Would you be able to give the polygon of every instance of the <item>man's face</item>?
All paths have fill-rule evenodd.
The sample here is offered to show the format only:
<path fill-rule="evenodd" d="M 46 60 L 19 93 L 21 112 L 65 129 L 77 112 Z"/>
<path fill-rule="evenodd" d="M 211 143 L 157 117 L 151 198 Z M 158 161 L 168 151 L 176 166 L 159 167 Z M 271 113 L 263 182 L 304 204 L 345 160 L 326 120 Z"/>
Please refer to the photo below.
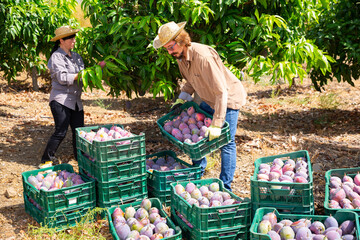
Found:
<path fill-rule="evenodd" d="M 170 54 L 175 57 L 175 58 L 180 59 L 183 57 L 183 51 L 184 51 L 183 47 L 179 46 L 174 40 L 164 45 L 164 46 L 168 52 Z"/>

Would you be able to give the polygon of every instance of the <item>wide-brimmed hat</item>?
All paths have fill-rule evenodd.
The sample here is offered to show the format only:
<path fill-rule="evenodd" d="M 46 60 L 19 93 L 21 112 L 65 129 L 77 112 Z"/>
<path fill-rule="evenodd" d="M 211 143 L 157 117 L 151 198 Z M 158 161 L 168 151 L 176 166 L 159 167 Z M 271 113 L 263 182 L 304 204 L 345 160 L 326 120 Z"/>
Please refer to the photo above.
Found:
<path fill-rule="evenodd" d="M 158 31 L 158 35 L 156 37 L 153 42 L 153 46 L 156 50 L 157 49 L 163 46 L 175 38 L 184 28 L 186 24 L 186 22 L 176 23 L 172 21 L 161 26 Z"/>
<path fill-rule="evenodd" d="M 57 28 L 54 33 L 55 33 L 55 37 L 54 37 L 49 41 L 53 41 L 54 42 L 58 40 L 66 37 L 75 34 L 81 30 L 79 29 L 74 29 L 69 26 L 64 26 Z"/>

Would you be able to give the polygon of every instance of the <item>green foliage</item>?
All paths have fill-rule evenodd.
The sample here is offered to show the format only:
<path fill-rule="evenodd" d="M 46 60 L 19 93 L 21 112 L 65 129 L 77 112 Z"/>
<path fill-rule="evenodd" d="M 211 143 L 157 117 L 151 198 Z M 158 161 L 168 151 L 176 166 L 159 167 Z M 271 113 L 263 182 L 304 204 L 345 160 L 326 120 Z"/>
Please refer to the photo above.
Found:
<path fill-rule="evenodd" d="M 39 73 L 46 70 L 46 62 L 39 57 L 41 52 L 48 58 L 53 45 L 48 41 L 54 36 L 54 32 L 57 27 L 67 24 L 74 25 L 74 20 L 70 16 L 76 4 L 76 0 L 64 1 L 66 0 L 38 0 L 34 1 L 30 0 L 2 0 L 0 3 L 0 33 L 1 37 L 0 42 L 0 67 L 4 72 L 6 79 L 10 82 L 15 79 L 17 73 L 35 67 Z"/>
<path fill-rule="evenodd" d="M 276 83 L 281 79 L 287 80 L 290 86 L 294 78 L 298 77 L 302 80 L 311 70 L 318 70 L 323 76 L 331 71 L 330 63 L 334 60 L 326 54 L 311 40 L 304 37 L 309 29 L 309 22 L 318 22 L 320 5 L 316 5 L 313 0 L 299 1 L 295 0 L 261 1 L 250 2 L 243 0 L 233 0 L 225 1 L 209 0 L 205 1 L 189 0 L 178 1 L 170 0 L 148 0 L 140 2 L 132 0 L 128 1 L 120 0 L 113 1 L 95 0 L 82 0 L 82 8 L 90 20 L 93 28 L 82 32 L 83 37 L 77 46 L 89 65 L 94 65 L 96 61 L 104 60 L 108 56 L 112 56 L 111 64 L 121 61 L 125 65 L 109 66 L 104 71 L 105 75 L 104 80 L 110 87 L 110 95 L 117 96 L 124 91 L 130 98 L 132 92 L 142 95 L 146 91 L 152 92 L 154 97 L 162 93 L 166 99 L 172 98 L 176 89 L 177 79 L 181 77 L 175 60 L 161 48 L 157 53 L 152 46 L 152 41 L 157 34 L 158 28 L 163 24 L 170 21 L 180 22 L 187 21 L 187 28 L 193 41 L 211 45 L 217 50 L 227 66 L 240 78 L 242 69 L 257 82 L 263 75 L 271 75 L 271 83 Z M 99 84 L 91 87 L 100 88 Z"/>
<path fill-rule="evenodd" d="M 254 16 L 241 18 L 250 31 L 236 41 L 227 45 L 232 50 L 229 55 L 228 61 L 239 63 L 235 66 L 243 67 L 246 62 L 249 76 L 253 78 L 255 82 L 259 82 L 262 76 L 267 75 L 272 75 L 270 80 L 274 85 L 281 79 L 286 80 L 291 87 L 294 78 L 297 77 L 302 81 L 312 69 L 317 69 L 324 75 L 331 70 L 330 63 L 334 60 L 317 47 L 312 41 L 305 38 L 304 35 L 307 30 L 305 22 L 313 20 L 317 21 L 317 11 L 312 8 L 310 4 L 303 4 L 310 1 L 296 2 L 291 6 L 294 10 L 290 11 L 285 5 L 276 6 L 272 9 L 267 9 L 269 6 L 262 1 L 263 6 L 255 6 Z M 265 12 L 273 13 L 274 15 L 265 14 Z M 260 15 L 260 11 L 264 12 Z"/>
<path fill-rule="evenodd" d="M 177 80 L 181 78 L 175 59 L 163 49 L 157 51 L 151 46 L 160 25 L 170 21 L 187 21 L 187 29 L 194 41 L 210 45 L 216 49 L 227 66 L 238 78 L 242 78 L 241 69 L 257 83 L 262 76 L 271 75 L 270 82 L 275 85 L 280 80 L 286 80 L 291 86 L 295 77 L 302 79 L 310 73 L 315 87 L 319 90 L 333 75 L 340 81 L 346 81 L 353 85 L 352 79 L 360 77 L 359 58 L 360 53 L 358 34 L 360 26 L 359 13 L 360 4 L 355 0 L 348 1 L 342 0 L 331 1 L 297 0 L 261 0 L 257 1 L 237 0 L 220 1 L 216 0 L 184 0 L 180 1 L 164 0 L 127 1 L 83 0 L 81 6 L 85 13 L 85 17 L 89 17 L 93 28 L 86 28 L 78 34 L 75 50 L 80 53 L 88 67 L 80 74 L 85 89 L 102 88 L 104 83 L 110 86 L 110 95 L 118 96 L 124 92 L 130 99 L 133 93 L 141 95 L 150 90 L 154 97 L 160 94 L 164 95 L 165 100 L 172 98 L 177 88 Z M 5 0 L 0 3 L 0 32 L 3 36 L 0 43 L 1 68 L 9 82 L 15 78 L 17 72 L 34 67 L 40 72 L 46 69 L 45 61 L 40 58 L 40 52 L 48 57 L 52 45 L 49 41 L 53 35 L 55 29 L 63 24 L 78 25 L 71 15 L 76 5 L 76 0 L 67 1 L 61 0 L 52 1 L 48 0 Z M 102 70 L 96 63 L 104 59 L 108 64 Z"/>
<path fill-rule="evenodd" d="M 119 96 L 123 91 L 130 99 L 133 93 L 142 95 L 149 89 L 155 96 L 163 92 L 165 100 L 173 96 L 173 92 L 176 86 L 172 80 L 177 78 L 179 75 L 175 61 L 171 56 L 163 54 L 159 55 L 151 45 L 151 42 L 156 35 L 157 29 L 163 23 L 163 18 L 156 16 L 157 11 L 151 13 L 151 7 L 147 1 L 140 5 L 135 1 L 113 1 L 113 2 L 94 0 L 84 0 L 82 3 L 82 8 L 89 18 L 93 27 L 81 33 L 83 39 L 77 43 L 77 50 L 83 57 L 87 65 L 94 65 L 96 61 L 105 60 L 107 64 L 104 69 L 104 74 L 103 79 L 110 88 L 109 94 L 113 96 Z M 162 5 L 157 3 L 161 12 Z M 91 74 L 87 77 L 91 80 Z M 98 84 L 96 88 L 100 88 Z"/>
<path fill-rule="evenodd" d="M 321 14 L 319 18 L 319 22 L 312 24 L 309 32 L 307 33 L 309 37 L 314 39 L 316 44 L 320 47 L 336 60 L 330 64 L 333 72 L 328 72 L 324 75 L 319 69 L 315 69 L 310 74 L 316 89 L 319 90 L 330 80 L 331 81 L 333 76 L 340 82 L 342 81 L 347 82 L 352 85 L 354 85 L 353 80 L 360 78 L 360 43 L 359 39 L 360 29 L 360 4 L 358 0 L 334 0 L 336 1 L 331 1 L 321 9 Z"/>

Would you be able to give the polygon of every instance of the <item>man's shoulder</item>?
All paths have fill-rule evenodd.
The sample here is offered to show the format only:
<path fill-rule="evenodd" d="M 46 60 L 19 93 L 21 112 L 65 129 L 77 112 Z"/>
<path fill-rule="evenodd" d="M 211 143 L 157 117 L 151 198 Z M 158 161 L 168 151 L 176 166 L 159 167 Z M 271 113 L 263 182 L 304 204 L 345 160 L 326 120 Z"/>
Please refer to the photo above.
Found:
<path fill-rule="evenodd" d="M 194 57 L 201 58 L 213 57 L 214 53 L 217 54 L 216 50 L 213 48 L 211 46 L 199 43 L 192 42 L 191 44 L 192 50 L 193 48 L 193 53 Z"/>

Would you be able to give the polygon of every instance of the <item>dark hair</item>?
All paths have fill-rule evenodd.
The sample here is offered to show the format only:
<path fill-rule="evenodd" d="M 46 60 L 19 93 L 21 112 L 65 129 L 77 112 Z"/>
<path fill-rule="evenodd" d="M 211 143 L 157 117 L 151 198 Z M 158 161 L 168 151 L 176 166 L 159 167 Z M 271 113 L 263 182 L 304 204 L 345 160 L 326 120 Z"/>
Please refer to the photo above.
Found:
<path fill-rule="evenodd" d="M 75 38 L 76 34 L 75 34 L 62 38 L 64 40 Z"/>
<path fill-rule="evenodd" d="M 60 40 L 57 40 L 55 43 L 55 44 L 51 51 L 50 56 L 50 58 L 52 54 L 58 49 L 60 44 Z M 75 37 L 77 35 L 75 34 L 62 38 L 64 40 L 71 39 Z"/>
<path fill-rule="evenodd" d="M 57 40 L 55 43 L 55 44 L 52 49 L 50 54 L 50 58 L 52 54 L 58 49 L 60 44 L 60 40 Z"/>

